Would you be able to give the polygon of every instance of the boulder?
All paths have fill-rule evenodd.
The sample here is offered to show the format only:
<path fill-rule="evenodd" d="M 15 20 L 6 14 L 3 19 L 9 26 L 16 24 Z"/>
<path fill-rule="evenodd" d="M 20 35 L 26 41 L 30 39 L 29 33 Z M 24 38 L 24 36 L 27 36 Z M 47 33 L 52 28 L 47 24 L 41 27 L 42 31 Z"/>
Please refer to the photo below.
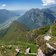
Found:
<path fill-rule="evenodd" d="M 27 48 L 25 54 L 27 54 L 31 53 L 31 48 Z"/>
<path fill-rule="evenodd" d="M 38 51 L 37 56 L 45 56 L 45 55 L 39 47 Z"/>
<path fill-rule="evenodd" d="M 20 51 L 20 49 L 17 48 L 16 51 L 18 54 Z"/>
<path fill-rule="evenodd" d="M 53 44 L 56 45 L 56 43 Z"/>
<path fill-rule="evenodd" d="M 15 49 L 17 53 L 16 52 L 16 56 L 18 56 L 20 52 L 20 49 L 17 48 Z"/>
<path fill-rule="evenodd" d="M 44 40 L 45 40 L 49 41 L 51 38 L 51 36 L 47 35 L 48 36 L 44 36 Z"/>

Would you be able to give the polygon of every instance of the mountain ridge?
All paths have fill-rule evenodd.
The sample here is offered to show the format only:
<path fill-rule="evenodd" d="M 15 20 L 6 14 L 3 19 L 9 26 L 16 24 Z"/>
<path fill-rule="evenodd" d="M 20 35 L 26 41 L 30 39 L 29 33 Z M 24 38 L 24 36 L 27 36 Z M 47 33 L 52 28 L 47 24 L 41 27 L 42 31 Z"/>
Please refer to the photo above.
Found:
<path fill-rule="evenodd" d="M 44 11 L 47 9 L 43 10 L 41 10 L 37 8 L 38 9 L 32 9 L 28 11 L 22 16 L 20 18 L 19 17 L 17 21 L 25 25 L 31 29 L 37 28 L 45 25 L 50 25 L 54 22 L 56 18 L 52 13 L 48 13 L 48 11 Z M 54 12 L 50 10 L 49 10 L 49 12 Z"/>

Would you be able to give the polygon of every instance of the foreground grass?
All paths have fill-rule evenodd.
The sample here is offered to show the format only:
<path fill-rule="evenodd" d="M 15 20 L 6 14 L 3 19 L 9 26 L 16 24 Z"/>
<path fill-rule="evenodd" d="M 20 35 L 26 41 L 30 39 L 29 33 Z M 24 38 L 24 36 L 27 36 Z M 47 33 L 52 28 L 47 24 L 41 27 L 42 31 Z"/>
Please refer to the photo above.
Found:
<path fill-rule="evenodd" d="M 16 50 L 14 50 L 18 47 L 21 51 L 20 50 L 21 54 L 18 55 L 21 56 L 35 56 L 33 55 L 26 55 L 24 54 L 26 49 L 28 48 L 26 47 L 30 47 L 31 49 L 31 53 L 36 53 L 37 52 L 37 48 L 36 45 L 31 43 L 18 41 L 19 42 L 15 42 L 9 41 L 11 42 L 6 42 L 0 41 L 0 53 L 1 55 L 0 56 L 16 56 Z M 12 45 L 12 48 L 7 47 L 10 45 Z M 2 48 L 2 46 L 3 46 L 3 47 Z"/>

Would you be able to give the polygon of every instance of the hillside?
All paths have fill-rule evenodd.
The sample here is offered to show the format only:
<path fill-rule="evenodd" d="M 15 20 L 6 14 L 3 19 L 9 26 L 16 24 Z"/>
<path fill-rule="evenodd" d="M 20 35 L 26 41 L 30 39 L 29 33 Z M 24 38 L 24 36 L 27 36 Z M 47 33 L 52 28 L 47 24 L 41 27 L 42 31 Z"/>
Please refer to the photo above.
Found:
<path fill-rule="evenodd" d="M 1 49 L 2 50 L 3 55 L 4 55 L 3 51 L 7 51 L 8 52 L 8 51 L 11 51 L 13 56 L 13 53 L 15 54 L 15 48 L 18 46 L 21 49 L 21 52 L 23 52 L 24 53 L 25 52 L 25 50 L 27 47 L 30 47 L 32 49 L 32 53 L 36 53 L 37 52 L 37 50 L 39 48 L 39 46 L 37 47 L 36 44 L 39 44 L 40 45 L 40 42 L 41 42 L 41 46 L 43 42 L 41 42 L 43 39 L 42 39 L 42 36 L 45 36 L 47 33 L 48 35 L 52 35 L 54 37 L 50 39 L 50 41 L 49 41 L 51 43 L 53 42 L 53 43 L 56 41 L 56 35 L 54 36 L 53 33 L 56 33 L 55 29 L 56 29 L 56 24 L 54 24 L 50 26 L 45 26 L 38 29 L 34 29 L 34 30 L 28 30 L 28 28 L 20 24 L 20 23 L 17 22 L 14 22 L 7 30 L 4 31 L 4 30 L 2 31 L 1 32 L 0 35 L 2 36 L 0 37 L 0 42 L 1 44 L 0 44 L 0 48 L 3 45 L 6 48 L 3 50 L 3 48 Z M 8 49 L 8 45 L 12 45 L 14 47 L 10 50 L 10 49 Z M 41 37 L 39 38 L 39 41 L 37 43 L 36 40 L 37 40 L 38 36 L 41 36 Z M 7 53 L 5 55 L 9 55 L 9 53 L 11 54 L 10 52 L 9 53 Z M 46 51 L 46 49 L 43 49 L 43 51 Z M 51 34 L 49 30 L 51 29 Z M 24 54 L 22 54 L 23 56 Z M 30 54 L 29 56 L 31 56 Z M 3 37 L 1 38 L 1 37 Z M 48 51 L 48 49 L 47 50 Z M 2 34 L 2 35 L 1 34 Z M 42 39 L 42 40 L 41 40 Z M 40 42 L 39 41 L 40 41 Z M 44 47 L 45 47 L 45 46 Z M 42 48 L 42 47 L 41 47 Z M 21 54 L 20 55 L 21 55 Z M 33 56 L 34 56 L 34 55 Z"/>
<path fill-rule="evenodd" d="M 29 42 L 33 42 L 34 44 L 34 40 L 38 35 L 42 35 L 46 33 L 46 31 L 47 33 L 50 27 L 48 26 L 43 27 L 39 29 L 29 30 L 30 29 L 17 22 L 13 22 L 12 24 L 6 31 L 6 28 L 4 32 L 4 30 L 0 32 L 1 33 L 0 36 L 2 33 L 3 37 L 1 38 L 7 41 L 18 41 L 16 40 L 20 41 L 24 41 L 25 43 L 25 41 Z"/>
<path fill-rule="evenodd" d="M 23 54 L 25 52 L 25 50 L 27 47 L 31 47 L 32 48 L 32 51 L 33 53 L 36 52 L 37 47 L 35 46 L 35 44 L 32 43 L 30 43 L 30 41 L 29 41 L 30 39 L 28 40 L 28 38 L 26 38 L 26 36 L 29 30 L 28 30 L 28 28 L 20 24 L 20 23 L 14 22 L 14 23 L 12 23 L 12 25 L 6 30 L 5 31 L 3 30 L 3 31 L 0 31 L 0 35 L 2 36 L 0 37 L 0 42 L 1 44 L 0 44 L 0 48 L 1 48 L 1 46 L 4 46 L 5 48 L 3 48 L 0 50 L 1 53 L 1 50 L 2 50 L 2 54 L 1 55 L 5 55 L 6 56 L 6 55 L 9 56 L 10 53 L 10 54 L 15 56 L 15 53 L 16 53 L 15 50 L 17 48 L 17 46 L 21 49 L 21 52 L 23 52 L 22 54 L 19 55 L 24 55 L 25 56 L 25 54 Z M 8 49 L 8 47 L 9 45 L 12 45 L 13 47 L 12 49 Z M 5 50 L 7 53 L 5 54 L 3 53 Z M 32 56 L 32 55 L 29 55 L 29 56 Z M 9 53 L 8 51 L 10 51 Z M 35 47 L 33 48 L 33 47 Z M 33 51 L 33 50 L 35 50 Z M 12 52 L 12 54 L 11 53 Z M 2 34 L 2 35 L 1 34 Z M 13 54 L 14 53 L 14 54 Z M 34 55 L 33 55 L 34 56 Z"/>
<path fill-rule="evenodd" d="M 15 50 L 17 47 L 21 49 L 21 53 L 18 55 L 22 55 L 20 56 L 24 55 L 25 56 L 25 54 L 24 54 L 26 49 L 28 48 L 26 47 L 30 47 L 31 49 L 31 53 L 34 55 L 30 55 L 30 54 L 27 56 L 37 56 L 33 54 L 33 53 L 37 54 L 36 53 L 39 47 L 40 48 L 41 48 L 43 52 L 43 53 L 48 54 L 50 52 L 50 49 L 46 46 L 46 42 L 47 42 L 54 47 L 55 47 L 53 43 L 55 43 L 56 41 L 56 23 L 54 22 L 55 18 L 55 16 L 51 13 L 55 13 L 53 12 L 48 9 L 46 9 L 42 11 L 38 9 L 33 9 L 31 10 L 25 13 L 27 14 L 23 15 L 23 17 L 24 19 L 21 18 L 21 17 L 16 21 L 15 21 L 12 23 L 11 23 L 10 27 L 6 28 L 2 30 L 0 30 L 0 53 L 1 51 L 0 55 L 5 56 L 15 56 L 16 52 Z M 46 41 L 44 40 L 44 36 L 45 36 L 49 35 L 53 37 L 48 41 Z M 41 26 L 41 27 L 38 25 L 40 24 L 44 24 L 42 25 Z M 23 20 L 22 21 L 19 22 L 19 20 Z M 37 24 L 35 26 L 35 23 L 39 23 Z M 8 47 L 11 46 L 12 46 L 12 48 Z M 24 21 L 25 23 L 26 24 L 23 23 Z M 3 52 L 7 51 L 6 52 L 6 53 Z M 7 24 L 9 23 L 8 21 Z M 27 27 L 26 25 L 27 23 Z M 25 16 L 26 15 L 28 16 Z M 28 26 L 29 25 L 31 26 Z M 51 51 L 52 52 L 52 49 Z"/>
<path fill-rule="evenodd" d="M 16 41 L 18 39 L 19 40 L 19 36 L 22 34 L 23 31 L 23 34 L 24 34 L 24 32 L 26 32 L 28 29 L 22 25 L 16 22 L 13 22 L 12 25 L 8 29 L 7 33 L 5 34 L 5 36 L 3 37 L 5 40 L 9 40 L 9 41 L 14 39 Z M 5 38 L 6 38 L 6 39 Z"/>

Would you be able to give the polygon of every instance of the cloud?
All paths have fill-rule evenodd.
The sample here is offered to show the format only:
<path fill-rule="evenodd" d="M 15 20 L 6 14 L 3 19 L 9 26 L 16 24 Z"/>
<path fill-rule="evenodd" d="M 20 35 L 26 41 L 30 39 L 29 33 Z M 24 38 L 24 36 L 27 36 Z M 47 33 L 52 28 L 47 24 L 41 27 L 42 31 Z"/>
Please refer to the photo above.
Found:
<path fill-rule="evenodd" d="M 7 4 L 2 4 L 2 7 L 5 7 L 6 5 Z"/>
<path fill-rule="evenodd" d="M 45 6 L 49 5 L 56 4 L 56 0 L 42 0 L 42 2 L 43 4 L 41 5 Z"/>

